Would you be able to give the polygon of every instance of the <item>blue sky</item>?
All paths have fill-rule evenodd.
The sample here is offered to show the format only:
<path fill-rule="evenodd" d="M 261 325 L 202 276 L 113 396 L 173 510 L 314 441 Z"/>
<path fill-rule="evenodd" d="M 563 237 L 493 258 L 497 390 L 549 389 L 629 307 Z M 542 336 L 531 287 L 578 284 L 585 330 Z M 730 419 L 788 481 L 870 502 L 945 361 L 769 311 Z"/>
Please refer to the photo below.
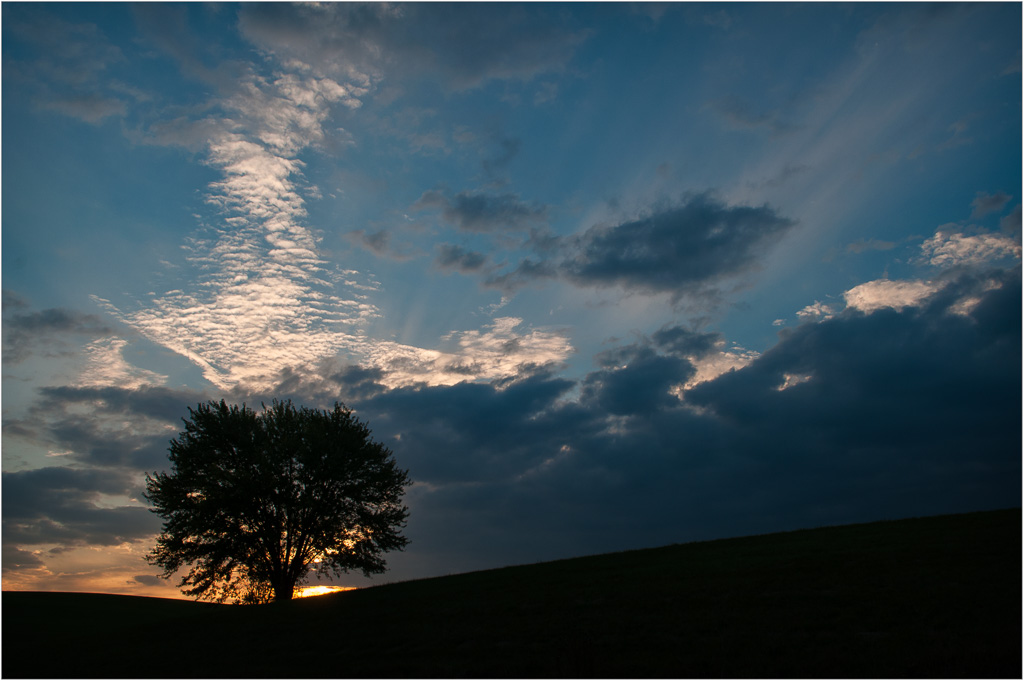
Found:
<path fill-rule="evenodd" d="M 390 558 L 392 580 L 723 536 L 1020 504 L 1021 11 L 1020 4 L 390 4 L 3 4 L 3 588 L 100 591 L 173 596 L 177 591 L 142 560 L 160 526 L 140 497 L 145 473 L 161 469 L 186 407 L 213 398 L 257 405 L 276 396 L 319 407 L 341 400 L 357 412 L 411 473 L 409 549 Z"/>

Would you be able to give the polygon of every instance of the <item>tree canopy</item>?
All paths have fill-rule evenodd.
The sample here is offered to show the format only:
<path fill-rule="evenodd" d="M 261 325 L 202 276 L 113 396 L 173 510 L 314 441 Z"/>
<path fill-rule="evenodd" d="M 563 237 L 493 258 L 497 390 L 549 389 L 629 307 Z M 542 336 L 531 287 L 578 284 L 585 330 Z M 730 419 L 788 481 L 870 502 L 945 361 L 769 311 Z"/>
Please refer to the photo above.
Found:
<path fill-rule="evenodd" d="M 258 412 L 244 406 L 229 406 L 224 401 L 199 404 L 184 421 L 186 429 L 170 442 L 170 471 L 147 475 L 146 498 L 165 522 L 148 562 L 163 568 L 166 579 L 185 566 L 191 566 L 178 585 L 186 595 L 208 600 L 250 602 L 291 599 L 295 587 L 313 571 L 319 576 L 359 570 L 368 575 L 385 571 L 384 552 L 403 548 L 409 541 L 401 534 L 409 511 L 400 501 L 409 482 L 407 471 L 398 468 L 390 449 L 370 439 L 371 430 L 339 402 L 330 410 L 316 410 L 278 401 Z"/>

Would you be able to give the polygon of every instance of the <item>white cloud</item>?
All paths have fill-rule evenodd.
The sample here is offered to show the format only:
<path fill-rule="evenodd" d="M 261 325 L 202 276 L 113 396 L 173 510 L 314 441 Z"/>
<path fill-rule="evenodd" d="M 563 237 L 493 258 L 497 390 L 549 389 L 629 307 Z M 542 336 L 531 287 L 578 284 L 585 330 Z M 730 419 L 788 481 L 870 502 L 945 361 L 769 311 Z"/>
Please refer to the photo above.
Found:
<path fill-rule="evenodd" d="M 811 380 L 813 376 L 809 374 L 799 374 L 785 373 L 783 377 L 783 382 L 776 389 L 780 391 L 786 390 L 794 386 Z"/>
<path fill-rule="evenodd" d="M 420 383 L 431 385 L 452 385 L 463 381 L 503 379 L 518 376 L 526 367 L 537 367 L 562 363 L 574 350 L 567 337 L 559 332 L 534 329 L 521 333 L 515 331 L 522 323 L 521 319 L 513 317 L 497 318 L 483 330 L 453 332 L 441 340 L 454 341 L 456 347 L 449 351 L 431 350 L 390 342 L 368 343 L 363 351 L 373 365 L 385 371 L 382 383 L 392 388 Z"/>
<path fill-rule="evenodd" d="M 361 327 L 382 314 L 367 296 L 379 288 L 379 281 L 351 269 L 331 271 L 319 253 L 317 236 L 302 223 L 307 214 L 301 185 L 303 165 L 298 152 L 322 142 L 330 104 L 339 102 L 354 109 L 365 90 L 312 76 L 299 64 L 300 74 L 284 74 L 270 80 L 254 77 L 220 105 L 231 117 L 199 123 L 208 136 L 206 163 L 222 171 L 223 178 L 210 184 L 208 201 L 223 211 L 223 223 L 207 238 L 192 238 L 187 245 L 189 261 L 200 274 L 195 285 L 154 297 L 149 307 L 125 314 L 103 301 L 117 316 L 151 339 L 185 356 L 201 367 L 207 380 L 220 388 L 271 388 L 284 369 L 310 377 L 322 360 L 338 354 L 383 369 L 388 387 L 416 384 L 445 385 L 468 380 L 489 380 L 514 376 L 526 365 L 545 365 L 563 361 L 573 350 L 564 334 L 538 330 L 516 332 L 522 320 L 502 317 L 484 329 L 452 333 L 445 340 L 457 347 L 443 351 L 367 339 Z M 175 139 L 191 139 L 176 126 Z M 350 293 L 339 296 L 339 287 Z"/>
<path fill-rule="evenodd" d="M 924 242 L 921 246 L 923 257 L 930 264 L 943 267 L 962 265 L 978 265 L 1008 257 L 1021 258 L 1021 246 L 1019 240 L 1005 235 L 993 233 L 982 233 L 971 235 L 939 229 L 934 236 Z"/>
<path fill-rule="evenodd" d="M 759 357 L 760 353 L 737 346 L 727 350 L 720 349 L 699 358 L 689 358 L 696 370 L 694 376 L 675 393 L 678 397 L 684 391 L 688 390 L 701 383 L 712 380 L 725 373 L 745 367 Z M 724 341 L 719 343 L 724 346 Z"/>
<path fill-rule="evenodd" d="M 148 338 L 183 355 L 201 367 L 207 380 L 222 389 L 243 385 L 257 388 L 268 387 L 285 367 L 302 372 L 324 358 L 363 344 L 357 327 L 380 314 L 362 291 L 374 288 L 372 283 L 359 285 L 360 273 L 331 271 L 319 252 L 317 236 L 302 223 L 307 214 L 301 188 L 303 162 L 296 155 L 325 138 L 323 125 L 335 103 L 357 108 L 361 88 L 346 86 L 329 79 L 311 77 L 302 68 L 300 73 L 283 73 L 270 80 L 252 75 L 235 93 L 216 104 L 228 115 L 195 123 L 206 136 L 207 164 L 220 170 L 223 177 L 209 185 L 208 202 L 222 210 L 222 224 L 212 229 L 212 237 L 189 239 L 187 259 L 198 271 L 190 286 L 155 296 L 146 308 L 124 313 L 107 303 L 108 309 Z M 183 130 L 189 126 L 177 123 L 170 139 L 192 140 Z M 345 296 L 339 295 L 337 288 L 357 289 Z"/>
<path fill-rule="evenodd" d="M 843 295 L 848 308 L 856 309 L 866 313 L 885 308 L 891 308 L 899 311 L 906 307 L 915 305 L 937 291 L 939 286 L 931 282 L 916 280 L 895 280 L 881 279 L 864 283 L 846 291 Z"/>
<path fill-rule="evenodd" d="M 816 300 L 813 304 L 806 306 L 802 309 L 796 312 L 797 316 L 803 321 L 814 319 L 831 319 L 834 314 L 834 307 Z"/>
<path fill-rule="evenodd" d="M 88 343 L 85 348 L 86 364 L 79 378 L 75 383 L 76 387 L 104 387 L 115 386 L 127 389 L 137 389 L 143 387 L 164 385 L 168 377 L 130 364 L 124 359 L 123 350 L 127 344 L 126 340 L 114 337 L 106 337 Z"/>

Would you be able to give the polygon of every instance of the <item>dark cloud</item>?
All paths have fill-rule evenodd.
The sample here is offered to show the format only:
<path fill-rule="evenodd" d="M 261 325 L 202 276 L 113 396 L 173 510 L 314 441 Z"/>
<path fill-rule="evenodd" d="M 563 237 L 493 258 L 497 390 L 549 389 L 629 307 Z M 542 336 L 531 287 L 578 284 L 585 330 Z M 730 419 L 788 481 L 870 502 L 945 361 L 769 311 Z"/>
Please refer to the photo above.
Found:
<path fill-rule="evenodd" d="M 87 404 L 97 407 L 101 414 L 122 417 L 142 417 L 177 422 L 179 418 L 187 414 L 186 406 L 203 399 L 202 393 L 186 390 L 181 390 L 159 387 L 146 387 L 135 389 L 128 389 L 111 386 L 105 387 L 81 387 L 56 386 L 40 388 L 42 398 L 36 405 L 36 412 L 53 412 L 65 409 L 72 404 Z"/>
<path fill-rule="evenodd" d="M 384 377 L 384 371 L 379 368 L 348 365 L 330 376 L 331 380 L 337 384 L 339 394 L 347 401 L 364 399 L 380 393 L 385 389 L 381 382 Z"/>
<path fill-rule="evenodd" d="M 290 400 L 310 407 L 325 408 L 331 407 L 337 401 L 353 408 L 361 400 L 368 399 L 387 390 L 381 382 L 386 372 L 379 368 L 351 365 L 334 358 L 321 361 L 310 373 L 300 373 L 288 368 L 282 370 L 276 378 L 274 386 L 266 391 L 255 393 L 245 390 L 235 390 L 222 397 L 230 403 L 254 405 L 269 404 L 273 399 Z"/>
<path fill-rule="evenodd" d="M 54 543 L 66 546 L 83 545 L 114 545 L 143 538 L 159 531 L 160 521 L 142 506 L 126 506 L 107 507 L 98 505 L 101 495 L 133 495 L 138 493 L 139 481 L 131 473 L 106 470 L 49 467 L 34 470 L 3 473 L 3 533 L 5 543 L 26 545 Z"/>
<path fill-rule="evenodd" d="M 3 420 L 5 447 L 10 446 L 14 437 L 63 454 L 57 460 L 68 465 L 3 473 L 3 538 L 6 546 L 52 544 L 64 547 L 91 545 L 109 546 L 144 538 L 159 531 L 159 519 L 142 506 L 143 473 L 167 468 L 168 442 L 181 424 L 180 418 L 187 415 L 187 407 L 205 399 L 198 393 L 160 388 L 137 389 L 54 386 L 41 389 L 26 418 Z"/>
<path fill-rule="evenodd" d="M 166 580 L 159 576 L 153 575 L 134 575 L 131 579 L 135 582 L 147 586 L 160 586 L 166 583 Z"/>
<path fill-rule="evenodd" d="M 991 195 L 986 192 L 977 192 L 975 199 L 971 203 L 972 208 L 971 219 L 976 219 L 992 213 L 1000 211 L 1009 202 L 1012 197 L 1002 192 L 998 192 Z"/>
<path fill-rule="evenodd" d="M 107 335 L 112 333 L 112 329 L 102 323 L 99 317 L 59 308 L 28 314 L 15 314 L 5 321 L 5 329 L 31 333 L 52 332 L 65 332 L 84 333 L 92 335 Z"/>
<path fill-rule="evenodd" d="M 24 8 L 4 10 L 4 32 L 6 47 L 13 43 L 21 46 L 17 57 L 8 58 L 5 48 L 4 78 L 25 82 L 32 89 L 34 102 L 40 107 L 54 110 L 96 124 L 107 117 L 126 113 L 126 103 L 122 95 L 116 92 L 116 84 L 109 81 L 109 68 L 125 61 L 125 54 L 105 37 L 94 23 L 70 23 L 50 13 Z"/>
<path fill-rule="evenodd" d="M 54 451 L 62 452 L 67 459 L 82 465 L 103 467 L 113 470 L 125 468 L 138 471 L 152 471 L 166 467 L 167 443 L 171 436 L 162 426 L 178 426 L 182 417 L 187 416 L 187 407 L 205 400 L 200 393 L 159 388 L 126 389 L 114 387 L 93 388 L 56 386 L 41 388 L 28 416 L 23 419 L 6 419 L 4 423 L 4 437 L 17 436 Z"/>
<path fill-rule="evenodd" d="M 378 256 L 396 260 L 407 260 L 417 255 L 414 248 L 406 244 L 395 244 L 392 239 L 392 233 L 383 229 L 373 232 L 360 229 L 349 232 L 346 236 L 349 240 L 369 250 Z"/>
<path fill-rule="evenodd" d="M 21 362 L 35 352 L 61 353 L 62 338 L 69 335 L 92 337 L 101 337 L 115 334 L 114 329 L 98 316 L 61 308 L 54 308 L 30 313 L 15 313 L 4 319 L 3 326 L 3 363 L 10 364 Z M 21 309 L 25 304 L 19 299 L 12 299 L 12 302 L 20 302 L 13 309 Z"/>
<path fill-rule="evenodd" d="M 2 308 L 4 312 L 15 309 L 23 309 L 29 307 L 29 302 L 25 297 L 11 290 L 4 289 L 2 292 Z"/>
<path fill-rule="evenodd" d="M 547 208 L 542 205 L 523 202 L 516 194 L 493 194 L 463 191 L 450 198 L 438 190 L 431 190 L 424 193 L 411 207 L 416 210 L 440 209 L 442 217 L 445 221 L 463 230 L 473 232 L 493 232 L 516 231 L 528 229 L 532 226 L 545 221 L 547 217 Z"/>
<path fill-rule="evenodd" d="M 378 255 L 387 255 L 389 251 L 390 233 L 385 230 L 369 233 L 364 230 L 355 230 L 349 233 L 350 238 Z"/>
<path fill-rule="evenodd" d="M 619 285 L 626 289 L 653 293 L 668 292 L 676 296 L 697 290 L 722 278 L 743 274 L 755 267 L 759 256 L 795 224 L 768 207 L 726 206 L 706 192 L 689 198 L 680 206 L 663 210 L 611 227 L 592 227 L 572 241 L 572 249 L 575 254 L 560 265 L 560 269 L 567 278 L 580 285 L 597 286 Z"/>
<path fill-rule="evenodd" d="M 727 206 L 709 192 L 688 196 L 679 205 L 657 208 L 636 219 L 609 226 L 595 226 L 571 238 L 532 234 L 529 245 L 540 244 L 537 236 L 543 236 L 543 251 L 524 259 L 511 271 L 488 274 L 484 285 L 511 292 L 540 279 L 562 278 L 578 286 L 608 287 L 618 286 L 629 292 L 668 293 L 677 303 L 684 295 L 714 301 L 719 293 L 716 287 L 722 280 L 743 275 L 755 269 L 762 254 L 784 235 L 796 222 L 779 215 L 770 207 Z M 435 192 L 428 192 L 419 201 L 446 205 L 444 197 Z"/>
<path fill-rule="evenodd" d="M 671 325 L 597 357 L 599 368 L 575 382 L 542 371 L 514 381 L 384 389 L 380 369 L 340 365 L 318 367 L 324 381 L 285 375 L 271 397 L 291 397 L 304 404 L 342 400 L 351 406 L 417 481 L 409 492 L 411 549 L 390 559 L 395 579 L 669 543 L 821 525 L 1020 505 L 1021 353 L 1020 269 L 963 275 L 918 306 L 863 314 L 855 310 L 783 331 L 777 344 L 748 365 L 679 394 L 678 386 L 693 376 L 694 365 L 720 345 L 720 335 Z M 64 545 L 141 537 L 156 527 L 132 508 L 106 509 L 96 503 L 100 495 L 130 493 L 138 483 L 125 467 L 106 470 L 54 468 L 4 475 L 4 538 L 15 545 L 45 540 Z M 198 400 L 194 394 L 60 388 L 43 395 L 55 405 L 101 400 L 109 413 L 169 415 Z M 93 434 L 86 429 L 71 437 L 94 447 Z M 964 299 L 980 301 L 963 314 Z"/>
<path fill-rule="evenodd" d="M 437 254 L 435 262 L 439 268 L 450 270 L 454 270 L 465 273 L 479 272 L 487 263 L 487 256 L 481 253 L 466 250 L 457 245 L 447 244 L 442 244 L 437 247 Z"/>
<path fill-rule="evenodd" d="M 1000 229 L 1004 232 L 1015 234 L 1019 234 L 1021 230 L 1022 220 L 1022 209 L 1019 203 L 1011 212 L 1000 220 Z"/>
<path fill-rule="evenodd" d="M 650 352 L 649 346 L 641 343 L 637 343 L 628 345 L 615 347 L 609 350 L 603 351 L 594 356 L 594 363 L 599 367 L 606 369 L 612 369 L 624 367 L 635 359 Z"/>
<path fill-rule="evenodd" d="M 658 351 L 698 354 L 712 348 L 719 338 L 666 325 L 657 337 L 607 353 L 605 366 L 575 384 L 543 375 L 510 387 L 471 384 L 391 391 L 360 405 L 419 483 L 412 494 L 411 536 L 425 553 L 395 559 L 399 576 L 406 560 L 424 560 L 450 571 L 684 541 L 822 525 L 1020 505 L 1021 351 L 1020 271 L 955 281 L 920 307 L 864 313 L 852 311 L 782 332 L 778 344 L 747 366 L 690 389 L 679 400 L 671 390 L 693 374 L 691 362 Z M 981 297 L 968 316 L 957 312 L 957 302 Z M 983 279 L 1002 281 L 1001 288 L 984 292 Z M 436 545 L 447 558 L 426 557 Z"/>
<path fill-rule="evenodd" d="M 659 355 L 648 349 L 637 353 L 625 367 L 615 369 L 593 372 L 583 381 L 581 392 L 582 401 L 598 412 L 619 415 L 651 414 L 662 409 L 678 406 L 678 398 L 670 393 L 670 389 L 686 382 L 695 372 L 693 365 L 684 359 Z"/>
<path fill-rule="evenodd" d="M 358 403 L 360 414 L 370 422 L 376 432 L 402 453 L 400 460 L 414 479 L 425 482 L 482 481 L 508 478 L 554 454 L 576 426 L 569 408 L 552 410 L 556 399 L 573 386 L 572 382 L 545 374 L 538 374 L 503 387 L 471 383 L 425 388 L 400 388 Z"/>
<path fill-rule="evenodd" d="M 326 3 L 319 5 L 257 4 L 244 7 L 238 13 L 243 36 L 284 59 L 297 58 L 325 73 L 346 76 L 355 73 L 388 77 L 390 81 L 405 78 L 440 80 L 447 88 L 458 90 L 476 87 L 492 79 L 528 81 L 541 74 L 562 72 L 587 33 L 571 26 L 570 13 L 546 9 L 526 11 L 517 5 L 463 4 L 447 5 Z"/>
<path fill-rule="evenodd" d="M 940 485 L 962 503 L 988 503 L 980 489 L 1001 490 L 1003 504 L 1013 500 L 996 478 L 1020 466 L 1020 272 L 1006 276 L 1004 286 L 985 295 L 969 316 L 951 312 L 951 306 L 977 287 L 970 281 L 953 283 L 923 308 L 907 308 L 903 313 L 882 309 L 868 315 L 853 311 L 817 324 L 808 324 L 783 332 L 782 340 L 749 366 L 691 389 L 686 401 L 714 413 L 719 420 L 735 429 L 738 447 L 756 449 L 828 472 L 850 466 L 863 472 L 918 473 L 921 495 L 933 494 Z M 804 381 L 783 390 L 788 375 L 801 377 Z M 976 483 L 955 479 L 952 470 Z M 937 486 L 925 493 L 927 484 Z"/>
<path fill-rule="evenodd" d="M 4 571 L 23 571 L 43 567 L 44 563 L 40 558 L 31 552 L 23 550 L 9 544 L 5 544 L 2 549 L 2 562 Z"/>
<path fill-rule="evenodd" d="M 654 333 L 651 338 L 656 345 L 670 354 L 682 357 L 690 357 L 699 358 L 708 354 L 725 341 L 719 332 L 700 332 L 689 330 L 679 326 L 666 325 Z"/>
<path fill-rule="evenodd" d="M 543 259 L 536 260 L 528 257 L 523 259 L 515 269 L 506 273 L 489 275 L 484 282 L 486 286 L 499 289 L 508 292 L 513 292 L 533 282 L 545 279 L 555 278 L 559 276 L 558 268 L 554 263 Z"/>

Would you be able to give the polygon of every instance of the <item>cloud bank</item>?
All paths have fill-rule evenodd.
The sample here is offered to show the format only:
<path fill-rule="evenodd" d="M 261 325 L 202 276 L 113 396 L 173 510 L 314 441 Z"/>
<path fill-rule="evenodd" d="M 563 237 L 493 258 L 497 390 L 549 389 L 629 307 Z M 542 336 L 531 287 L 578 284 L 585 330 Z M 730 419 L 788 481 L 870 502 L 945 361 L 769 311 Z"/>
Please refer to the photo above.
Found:
<path fill-rule="evenodd" d="M 708 192 L 688 196 L 676 205 L 656 207 L 636 218 L 612 225 L 595 225 L 573 236 L 549 238 L 549 249 L 559 253 L 555 258 L 542 253 L 523 259 L 514 270 L 489 276 L 486 283 L 490 286 L 512 291 L 528 283 L 545 279 L 559 278 L 579 287 L 619 287 L 628 292 L 648 294 L 668 294 L 676 301 L 685 296 L 698 297 L 713 295 L 723 282 L 748 274 L 757 268 L 764 252 L 780 241 L 796 223 L 767 206 L 729 206 Z"/>

